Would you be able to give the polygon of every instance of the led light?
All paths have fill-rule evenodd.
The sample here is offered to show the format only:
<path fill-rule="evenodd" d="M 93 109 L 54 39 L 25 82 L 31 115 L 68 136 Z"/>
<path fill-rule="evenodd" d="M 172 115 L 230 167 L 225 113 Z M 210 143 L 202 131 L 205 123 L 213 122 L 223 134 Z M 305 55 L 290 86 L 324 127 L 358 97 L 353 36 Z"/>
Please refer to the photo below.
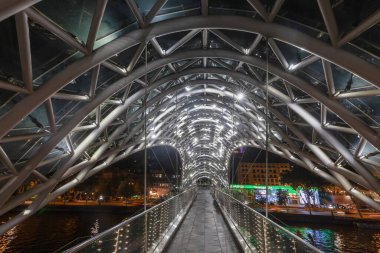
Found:
<path fill-rule="evenodd" d="M 243 93 L 239 93 L 237 96 L 238 101 L 239 100 L 243 99 L 245 95 Z"/>

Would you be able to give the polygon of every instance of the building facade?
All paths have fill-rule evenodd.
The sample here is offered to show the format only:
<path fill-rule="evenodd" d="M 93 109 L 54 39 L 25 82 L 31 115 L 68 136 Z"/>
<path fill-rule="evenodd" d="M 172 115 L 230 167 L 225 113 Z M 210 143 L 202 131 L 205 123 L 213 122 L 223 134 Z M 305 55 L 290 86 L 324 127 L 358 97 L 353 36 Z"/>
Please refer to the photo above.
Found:
<path fill-rule="evenodd" d="M 171 189 L 171 185 L 167 177 L 162 170 L 152 170 L 150 175 L 149 173 L 148 178 L 148 184 L 147 189 L 149 198 L 158 198 L 162 196 L 164 196 L 170 193 Z"/>
<path fill-rule="evenodd" d="M 266 185 L 265 175 L 266 177 L 266 163 L 239 163 L 237 170 L 237 184 L 254 185 Z M 290 170 L 290 163 L 268 163 L 268 185 L 281 185 L 281 173 L 285 172 Z"/>

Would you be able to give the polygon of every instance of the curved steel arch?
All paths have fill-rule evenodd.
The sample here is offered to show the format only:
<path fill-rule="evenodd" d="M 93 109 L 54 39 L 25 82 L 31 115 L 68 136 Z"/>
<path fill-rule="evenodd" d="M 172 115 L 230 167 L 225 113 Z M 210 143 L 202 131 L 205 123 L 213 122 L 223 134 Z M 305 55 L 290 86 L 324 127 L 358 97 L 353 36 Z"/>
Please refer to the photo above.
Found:
<path fill-rule="evenodd" d="M 276 96 L 285 103 L 289 105 L 289 107 L 295 111 L 300 117 L 304 118 L 306 122 L 313 123 L 312 125 L 321 135 L 329 143 L 333 142 L 333 146 L 337 151 L 343 155 L 348 162 L 352 164 L 355 169 L 357 169 L 360 174 L 366 177 L 375 189 L 380 190 L 379 183 L 365 168 L 364 166 L 354 159 L 348 150 L 335 139 L 327 130 L 323 129 L 311 115 L 300 106 L 294 103 L 288 98 L 283 94 L 281 95 L 273 89 L 269 89 L 272 95 Z M 182 76 L 186 72 L 186 74 L 193 73 L 216 73 L 227 74 L 238 79 L 246 80 L 246 81 L 251 83 L 256 82 L 242 74 L 233 72 L 228 70 L 206 69 L 191 69 L 191 70 L 182 72 Z M 309 115 L 306 119 L 305 115 Z"/>
<path fill-rule="evenodd" d="M 269 38 L 276 38 L 280 40 L 304 49 L 348 70 L 375 85 L 379 85 L 380 75 L 376 67 L 359 58 L 348 53 L 341 49 L 333 47 L 298 31 L 287 27 L 271 23 L 266 23 L 239 16 L 210 16 L 204 17 L 201 16 L 197 17 L 185 17 L 180 20 L 170 20 L 155 24 L 150 27 L 134 31 L 123 37 L 109 43 L 88 56 L 74 63 L 45 83 L 45 85 L 23 100 L 14 106 L 10 113 L 3 116 L 4 120 L 4 124 L 0 130 L 0 138 L 4 137 L 20 120 L 31 112 L 45 101 L 53 94 L 57 92 L 72 80 L 114 55 L 120 53 L 126 49 L 143 42 L 148 41 L 154 37 L 185 30 L 206 28 L 209 29 L 228 29 L 254 33 L 258 33 Z"/>
<path fill-rule="evenodd" d="M 288 127 L 290 127 L 293 132 L 309 145 L 311 145 L 310 143 L 304 135 L 295 127 L 292 124 L 289 120 L 283 120 Z M 363 185 L 367 185 L 367 183 L 358 175 L 357 174 L 355 178 L 355 175 L 348 172 L 350 171 L 345 171 L 346 175 L 350 175 L 351 180 L 355 180 L 353 181 L 359 180 L 358 183 Z M 312 148 L 319 158 L 320 160 L 322 156 L 319 154 L 324 154 L 322 158 L 326 158 L 323 160 L 326 161 L 327 154 L 326 156 L 324 152 L 317 147 L 313 148 Z M 328 163 L 324 162 L 324 166 L 326 166 L 329 168 L 338 172 L 342 172 L 342 168 L 332 167 L 331 162 L 330 160 Z M 280 113 L 275 111 L 275 114 L 280 116 L 281 119 L 285 119 Z M 261 105 L 265 105 L 265 101 L 261 101 Z M 220 81 L 220 84 L 227 85 L 227 83 L 222 83 L 224 82 Z M 273 113 L 274 108 L 270 108 L 271 112 Z M 288 138 L 289 143 L 291 143 L 291 142 Z M 275 125 L 273 122 L 271 124 Z M 203 81 L 198 81 L 201 82 Z"/>
<path fill-rule="evenodd" d="M 78 120 L 74 123 L 74 125 L 78 124 L 80 120 L 82 120 L 83 115 L 86 111 L 88 112 L 96 107 L 94 104 L 98 105 L 99 104 L 107 98 L 107 96 L 100 96 L 94 99 L 93 103 L 91 102 L 87 105 L 85 106 L 84 110 L 80 111 L 84 111 L 82 115 L 78 114 L 77 118 L 75 115 L 71 121 L 74 121 L 75 117 Z M 118 85 L 122 83 L 127 81 L 129 79 L 131 81 L 134 79 L 130 76 L 115 83 L 115 85 L 111 87 L 118 87 Z M 73 124 L 66 124 L 63 129 L 66 129 L 66 133 L 59 134 L 61 135 L 61 139 L 65 136 L 66 136 L 69 130 L 69 126 Z M 195 53 L 196 52 L 187 52 L 189 58 L 191 55 L 191 53 L 194 57 Z M 113 90 L 111 88 L 106 91 L 111 90 L 110 92 L 106 92 L 106 94 L 113 94 Z M 205 54 L 204 50 L 200 50 L 200 57 Z M 141 69 L 140 68 L 140 73 L 141 74 L 137 73 L 137 76 L 142 75 L 143 70 Z M 55 138 L 57 144 L 59 138 Z M 222 51 L 220 53 L 221 54 L 227 53 Z M 58 133 L 57 134 L 52 137 L 57 137 Z M 211 51 L 213 50 L 208 50 L 205 52 Z M 180 58 L 176 60 L 183 59 L 184 58 Z M 366 130 L 365 133 L 369 133 Z M 104 98 L 102 100 L 100 97 Z M 92 104 L 92 106 L 88 106 L 91 104 Z M 38 153 L 42 155 L 43 153 Z M 96 99 L 99 98 L 100 98 L 100 99 Z"/>
<path fill-rule="evenodd" d="M 143 44 L 153 38 L 174 32 L 192 29 L 226 29 L 257 33 L 304 49 L 320 57 L 324 64 L 329 61 L 346 69 L 379 87 L 380 83 L 378 68 L 367 62 L 340 49 L 335 48 L 295 30 L 274 24 L 266 23 L 242 17 L 219 16 L 217 17 L 190 17 L 177 20 L 166 21 L 132 32 L 125 36 L 110 43 L 85 57 L 58 74 L 15 106 L 11 111 L 2 118 L 4 126 L 0 127 L 0 138 L 9 132 L 21 118 L 27 115 L 72 80 L 93 67 L 95 72 L 104 61 L 113 55 L 138 44 L 140 49 Z M 143 75 L 143 67 L 127 74 L 127 77 L 112 85 L 103 92 L 92 98 L 93 99 L 70 120 L 68 125 L 63 126 L 57 133 L 53 133 L 48 142 L 38 151 L 36 156 L 25 166 L 21 174 L 10 178 L 6 186 L 0 189 L 0 195 L 7 191 L 5 202 L 10 196 L 11 185 L 17 185 L 16 181 L 32 172 L 57 144 L 67 136 L 81 120 L 93 110 L 126 85 L 122 82 L 133 82 Z M 380 144 L 379 138 L 372 129 L 351 114 L 332 99 L 325 96 L 310 85 L 302 86 L 305 82 L 288 72 L 283 71 L 279 68 L 270 65 L 270 72 L 302 89 L 308 88 L 309 93 L 333 111 L 369 142 L 379 149 Z M 271 107 L 271 113 L 283 122 L 287 122 L 287 127 L 291 128 L 293 133 L 306 143 L 309 148 L 316 156 L 324 164 L 346 189 L 356 196 L 361 196 L 342 175 L 333 174 L 337 171 L 344 174 L 342 170 L 336 166 L 326 154 L 307 139 L 301 131 L 288 119 Z M 124 112 L 132 102 L 133 99 L 115 109 L 110 116 L 99 122 L 98 127 L 91 134 L 86 137 L 87 142 L 74 152 L 65 162 L 67 169 L 76 166 L 76 170 L 86 165 L 78 164 L 73 165 L 82 153 L 94 140 L 96 136 L 101 134 L 115 119 L 114 115 Z M 343 147 L 337 140 L 333 144 L 351 164 L 356 164 L 359 174 L 351 175 L 355 177 L 364 174 L 366 179 L 360 177 L 354 178 L 363 183 L 371 182 L 368 188 L 379 190 L 378 183 L 360 162 L 356 161 L 350 152 Z M 192 50 L 181 54 L 189 56 L 180 58 L 181 53 L 167 56 L 148 65 L 149 71 L 159 68 L 176 60 L 193 59 Z M 301 106 L 294 103 L 285 95 L 277 92 L 274 88 L 273 92 L 284 100 L 286 105 L 301 116 L 305 111 Z M 229 59 L 219 54 L 223 50 L 199 50 L 199 58 Z M 239 54 L 235 60 L 264 69 L 263 62 L 251 63 L 257 60 L 251 57 Z M 0 15 L 10 15 L 27 7 L 37 1 L 30 1 L 21 5 L 17 4 L 3 12 Z M 111 142 L 108 141 L 100 146 L 92 157 L 94 162 L 100 160 Z M 45 190 L 53 187 L 65 174 L 58 174 L 48 180 L 40 187 Z M 283 150 L 283 156 L 289 157 L 295 146 L 287 147 L 280 143 L 272 143 Z M 329 132 L 321 127 L 313 117 L 309 119 L 309 124 L 323 134 Z M 132 143 L 127 149 L 129 153 L 141 149 L 142 144 Z M 311 170 L 317 169 L 312 161 L 305 157 L 302 162 Z M 79 173 L 79 178 L 83 178 L 95 171 L 84 170 Z M 123 127 L 119 127 L 112 134 L 113 138 L 117 138 L 117 134 L 124 131 Z M 111 162 L 119 157 L 116 153 L 105 160 Z M 40 206 L 47 200 L 42 198 L 40 202 L 33 203 L 33 205 Z M 238 138 L 246 138 L 251 136 L 240 132 Z M 329 34 L 336 47 L 337 38 Z M 124 144 L 134 136 L 129 134 L 129 138 L 124 139 Z M 40 190 L 36 188 L 27 194 L 35 193 Z M 272 145 L 271 151 L 280 152 Z M 134 99 L 141 98 L 141 91 Z M 16 92 L 24 92 L 20 87 Z M 237 54 L 225 51 L 228 55 Z M 139 117 L 138 111 L 134 117 Z M 261 98 L 255 97 L 256 102 Z M 338 44 L 343 43 L 343 38 Z M 185 72 L 181 71 L 179 76 Z M 118 152 L 119 147 L 114 150 Z M 350 34 L 350 38 L 355 35 Z M 208 87 L 208 92 L 212 91 Z M 155 145 L 153 141 L 150 145 Z M 92 163 L 87 163 L 88 167 Z"/>
<path fill-rule="evenodd" d="M 335 175 L 335 177 L 337 177 L 341 183 L 341 184 L 345 186 L 344 188 L 350 192 L 354 193 L 357 197 L 361 197 L 362 200 L 364 197 L 364 201 L 371 204 L 371 206 L 373 206 L 377 208 L 379 208 L 378 204 L 372 201 L 364 196 L 360 196 L 360 193 L 359 195 L 357 194 L 358 192 L 349 184 L 347 180 L 345 180 L 342 176 L 338 175 L 337 174 L 333 172 Z"/>

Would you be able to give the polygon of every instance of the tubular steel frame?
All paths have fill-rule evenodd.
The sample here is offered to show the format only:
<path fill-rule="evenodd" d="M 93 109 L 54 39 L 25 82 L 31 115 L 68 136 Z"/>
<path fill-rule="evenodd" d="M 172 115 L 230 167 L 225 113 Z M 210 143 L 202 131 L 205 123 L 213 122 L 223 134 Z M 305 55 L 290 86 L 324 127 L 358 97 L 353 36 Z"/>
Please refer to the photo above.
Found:
<path fill-rule="evenodd" d="M 96 6 L 86 42 L 82 45 L 61 27 L 32 7 L 37 1 L 16 1 L 0 5 L 0 21 L 15 15 L 23 83 L 23 88 L 0 80 L 0 89 L 27 95 L 1 117 L 0 144 L 35 139 L 45 140 L 26 163 L 20 168 L 0 146 L 0 160 L 6 168 L 6 173 L 0 176 L 0 216 L 32 197 L 37 196 L 27 209 L 0 227 L 0 235 L 27 218 L 56 197 L 113 163 L 143 149 L 144 145 L 142 128 L 144 88 L 130 94 L 132 85 L 138 83 L 145 85 L 150 97 L 146 105 L 148 124 L 147 147 L 170 145 L 178 150 L 182 164 L 183 186 L 188 187 L 198 178 L 207 176 L 223 185 L 227 185 L 227 170 L 230 156 L 234 149 L 241 146 L 251 146 L 265 149 L 265 101 L 259 94 L 266 86 L 257 70 L 266 70 L 266 63 L 252 54 L 262 39 L 267 38 L 270 47 L 280 64 L 269 64 L 269 73 L 273 76 L 269 81 L 268 91 L 271 100 L 277 102 L 269 104 L 269 151 L 286 158 L 333 183 L 342 187 L 352 195 L 378 210 L 380 205 L 355 188 L 356 184 L 380 194 L 380 184 L 377 177 L 380 165 L 362 155 L 364 147 L 369 144 L 380 150 L 379 129 L 369 125 L 340 104 L 344 99 L 378 96 L 380 92 L 380 72 L 378 67 L 341 48 L 380 21 L 380 10 L 376 11 L 354 29 L 341 38 L 329 1 L 317 0 L 332 44 L 326 43 L 294 29 L 273 22 L 284 1 L 277 0 L 269 14 L 259 1 L 246 0 L 264 21 L 240 16 L 208 16 L 208 0 L 201 1 L 201 15 L 153 23 L 166 1 L 158 0 L 145 17 L 133 1 L 126 0 L 140 28 L 122 36 L 95 50 L 96 35 L 101 23 L 108 0 L 99 0 Z M 37 23 L 77 50 L 86 55 L 52 77 L 37 89 L 33 78 L 28 19 Z M 41 105 L 45 107 L 49 125 L 49 130 L 25 135 L 8 135 L 21 120 L 29 115 Z M 367 81 L 371 87 L 365 90 L 336 92 L 332 68 L 334 64 Z M 57 123 L 51 98 L 85 102 L 83 106 L 63 125 Z M 297 75 L 298 71 L 318 61 L 322 63 L 328 95 Z M 62 88 L 91 69 L 92 75 L 89 95 L 74 95 L 65 93 Z M 310 52 L 311 56 L 294 65 L 290 64 L 279 47 L 279 42 Z M 160 57 L 148 63 L 146 67 L 149 73 L 156 73 L 150 80 L 142 81 L 146 66 L 136 67 L 148 42 L 155 49 Z M 101 65 L 124 76 L 102 90 L 97 90 L 99 73 Z M 256 38 L 247 49 L 243 47 L 226 35 L 225 31 L 230 30 L 255 34 Z M 138 47 L 128 66 L 117 66 L 108 59 L 134 46 Z M 350 151 L 339 139 L 335 137 L 333 131 L 358 135 L 360 140 L 354 151 Z M 180 31 L 188 32 L 166 51 L 161 46 L 156 38 Z M 28 179 L 33 174 L 42 181 L 38 186 L 20 194 L 14 194 Z M 208 49 L 210 32 L 233 49 Z M 202 49 L 184 50 L 183 46 L 198 35 L 202 35 Z M 320 103 L 321 117 L 316 119 L 303 105 L 311 103 Z M 67 152 L 59 156 L 47 158 L 54 148 L 61 142 L 67 143 Z M 52 177 L 41 174 L 38 168 L 60 162 Z M 348 127 L 334 125 L 327 121 L 327 112 L 335 113 Z M 312 138 L 307 137 L 299 124 L 293 121 L 292 115 L 297 115 L 312 132 Z M 280 79 L 285 84 L 286 92 L 281 91 L 272 84 Z M 88 134 L 77 144 L 71 137 L 76 133 Z M 303 91 L 309 98 L 299 98 L 293 93 L 295 89 Z M 95 124 L 82 125 L 85 119 L 95 115 Z M 102 107 L 106 104 L 114 105 L 107 114 L 103 116 Z M 235 95 L 242 91 L 246 96 L 236 102 Z M 323 147 L 316 144 L 317 135 L 325 141 Z M 284 115 L 279 108 L 285 106 L 289 115 Z M 162 75 L 164 68 L 170 69 L 171 74 Z M 112 99 L 116 94 L 123 94 L 120 100 Z M 344 167 L 342 161 L 350 165 L 354 171 Z M 231 117 L 235 102 L 237 114 Z M 295 139 L 305 144 L 302 148 L 298 146 Z M 239 122 L 239 127 L 234 127 L 229 122 Z M 203 68 L 192 67 L 201 63 Z M 126 115 L 131 108 L 137 109 Z M 187 61 L 182 65 L 177 65 L 182 61 Z"/>

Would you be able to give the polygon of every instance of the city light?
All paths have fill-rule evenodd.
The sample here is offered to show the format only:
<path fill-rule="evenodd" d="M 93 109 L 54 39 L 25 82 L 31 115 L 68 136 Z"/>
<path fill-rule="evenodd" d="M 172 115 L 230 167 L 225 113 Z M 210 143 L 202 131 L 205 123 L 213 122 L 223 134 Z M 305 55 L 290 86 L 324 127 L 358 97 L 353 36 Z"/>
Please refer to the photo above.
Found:
<path fill-rule="evenodd" d="M 240 93 L 237 95 L 237 99 L 240 100 L 244 98 L 246 96 L 242 93 Z"/>

